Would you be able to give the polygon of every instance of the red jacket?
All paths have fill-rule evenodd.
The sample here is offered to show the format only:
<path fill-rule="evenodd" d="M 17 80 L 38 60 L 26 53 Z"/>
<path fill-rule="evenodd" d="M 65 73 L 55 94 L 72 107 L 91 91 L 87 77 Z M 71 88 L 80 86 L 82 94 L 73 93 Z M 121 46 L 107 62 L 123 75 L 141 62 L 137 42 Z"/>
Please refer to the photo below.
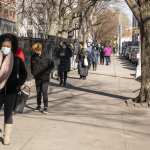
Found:
<path fill-rule="evenodd" d="M 18 56 L 25 64 L 25 59 L 26 61 L 25 55 L 22 49 L 20 48 L 19 47 L 16 53 L 17 58 Z"/>

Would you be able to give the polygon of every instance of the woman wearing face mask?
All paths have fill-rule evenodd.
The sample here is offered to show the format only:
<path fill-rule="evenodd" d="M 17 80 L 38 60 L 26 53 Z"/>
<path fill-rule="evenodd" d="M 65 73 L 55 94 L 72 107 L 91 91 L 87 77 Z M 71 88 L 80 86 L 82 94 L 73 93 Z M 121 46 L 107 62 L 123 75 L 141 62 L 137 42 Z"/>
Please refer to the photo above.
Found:
<path fill-rule="evenodd" d="M 10 138 L 12 129 L 13 119 L 13 110 L 17 95 L 17 94 L 20 89 L 20 88 L 24 83 L 26 79 L 27 75 L 27 74 L 24 63 L 21 60 L 21 59 L 16 56 L 16 52 L 18 48 L 18 42 L 17 37 L 11 34 L 4 34 L 0 36 L 0 109 L 4 104 L 4 134 L 3 141 L 4 145 L 9 145 L 10 143 Z"/>
<path fill-rule="evenodd" d="M 88 60 L 88 56 L 89 54 L 84 47 L 84 45 L 82 41 L 80 44 L 80 49 L 78 53 L 76 61 L 78 62 L 78 74 L 80 75 L 80 79 L 81 79 L 85 80 L 88 75 L 88 66 L 89 65 L 88 61 L 86 65 L 85 63 L 85 59 Z"/>

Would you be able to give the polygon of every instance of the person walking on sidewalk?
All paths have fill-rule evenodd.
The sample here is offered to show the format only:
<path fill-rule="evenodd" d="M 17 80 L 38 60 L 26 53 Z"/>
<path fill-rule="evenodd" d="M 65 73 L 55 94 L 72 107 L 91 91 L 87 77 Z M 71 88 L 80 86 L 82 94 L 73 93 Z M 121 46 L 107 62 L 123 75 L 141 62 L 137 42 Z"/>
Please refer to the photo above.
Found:
<path fill-rule="evenodd" d="M 80 44 L 81 47 L 79 51 L 77 56 L 77 60 L 76 60 L 78 63 L 78 72 L 80 76 L 80 80 L 81 79 L 85 80 L 88 75 L 88 53 L 84 47 L 83 48 L 83 43 Z"/>
<path fill-rule="evenodd" d="M 109 65 L 111 63 L 111 59 L 110 58 L 112 54 L 112 50 L 111 46 L 106 46 L 104 49 L 104 54 L 106 62 L 106 65 Z"/>
<path fill-rule="evenodd" d="M 0 36 L 0 107 L 1 109 L 4 104 L 4 131 L 3 144 L 5 145 L 9 145 L 11 140 L 11 134 L 13 122 L 13 111 L 15 103 L 17 98 L 17 94 L 24 83 L 27 77 L 27 74 L 24 63 L 23 62 L 20 58 L 16 56 L 16 52 L 18 48 L 18 40 L 16 36 L 12 34 L 8 34 L 8 33 Z"/>
<path fill-rule="evenodd" d="M 48 112 L 48 88 L 50 76 L 50 73 L 53 68 L 54 65 L 52 60 L 44 55 L 43 50 L 43 46 L 40 42 L 36 42 L 32 45 L 32 49 L 33 53 L 31 57 L 31 72 L 34 77 L 36 86 L 37 96 L 37 106 L 35 110 L 35 111 L 39 111 L 44 113 L 47 114 Z M 41 108 L 41 100 L 43 96 L 44 109 Z"/>
<path fill-rule="evenodd" d="M 92 51 L 92 55 L 91 53 L 92 59 L 93 71 L 96 71 L 97 70 L 97 66 L 99 58 L 99 52 L 97 48 L 98 47 L 94 47 Z"/>
<path fill-rule="evenodd" d="M 100 57 L 100 64 L 103 65 L 104 65 L 104 46 L 99 45 L 99 49 Z"/>
<path fill-rule="evenodd" d="M 72 51 L 68 44 L 65 42 L 61 42 L 60 45 L 59 52 L 58 50 L 57 56 L 60 62 L 58 68 L 58 72 L 60 80 L 60 86 L 62 86 L 66 87 L 67 80 L 68 74 L 69 70 L 70 72 L 71 63 Z"/>
<path fill-rule="evenodd" d="M 93 45 L 90 43 L 87 44 L 87 59 L 88 59 L 88 69 L 90 70 L 92 65 L 92 50 L 93 50 Z M 81 44 L 82 45 L 82 44 Z M 82 46 L 81 47 L 82 47 Z"/>

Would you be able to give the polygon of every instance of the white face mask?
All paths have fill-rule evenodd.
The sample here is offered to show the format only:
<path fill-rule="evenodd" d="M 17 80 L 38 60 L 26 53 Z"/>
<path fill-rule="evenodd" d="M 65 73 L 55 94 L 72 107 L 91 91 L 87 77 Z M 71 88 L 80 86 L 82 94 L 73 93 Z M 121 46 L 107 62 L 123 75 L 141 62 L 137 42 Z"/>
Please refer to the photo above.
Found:
<path fill-rule="evenodd" d="M 11 48 L 6 47 L 2 47 L 1 50 L 2 51 L 4 55 L 8 55 L 11 51 Z"/>

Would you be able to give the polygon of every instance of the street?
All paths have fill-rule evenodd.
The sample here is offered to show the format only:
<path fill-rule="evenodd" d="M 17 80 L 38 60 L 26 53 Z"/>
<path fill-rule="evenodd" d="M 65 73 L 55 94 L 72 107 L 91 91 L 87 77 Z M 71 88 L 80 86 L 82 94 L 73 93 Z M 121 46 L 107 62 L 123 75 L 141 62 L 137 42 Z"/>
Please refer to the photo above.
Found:
<path fill-rule="evenodd" d="M 150 142 L 149 143 L 150 135 L 150 109 L 139 105 L 135 107 L 131 106 L 126 106 L 125 101 L 126 100 L 136 97 L 138 94 L 138 90 L 140 87 L 140 83 L 134 79 L 135 70 L 135 66 L 132 65 L 126 60 L 113 56 L 111 60 L 111 66 L 99 65 L 97 71 L 90 71 L 87 80 L 82 80 L 78 79 L 77 71 L 72 71 L 69 76 L 68 84 L 67 88 L 58 87 L 58 81 L 54 80 L 51 80 L 49 91 L 49 113 L 45 115 L 38 112 L 33 112 L 33 110 L 36 106 L 36 95 L 34 85 L 32 89 L 32 94 L 30 98 L 27 102 L 27 107 L 25 110 L 24 114 L 17 114 L 14 118 L 14 128 L 12 136 L 12 144 L 9 146 L 3 146 L 0 142 L 0 150 L 142 150 L 149 150 Z M 0 127 L 2 130 L 3 115 L 1 111 L 0 116 Z"/>

